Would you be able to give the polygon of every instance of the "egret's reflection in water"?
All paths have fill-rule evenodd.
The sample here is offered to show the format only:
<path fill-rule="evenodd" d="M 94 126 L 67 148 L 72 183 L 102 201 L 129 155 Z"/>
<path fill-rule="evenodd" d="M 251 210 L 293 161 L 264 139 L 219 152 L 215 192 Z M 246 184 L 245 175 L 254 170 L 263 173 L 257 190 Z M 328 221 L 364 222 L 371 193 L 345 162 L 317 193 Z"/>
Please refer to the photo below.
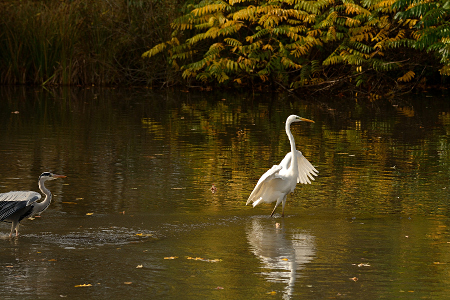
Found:
<path fill-rule="evenodd" d="M 296 279 L 301 275 L 296 273 L 303 269 L 305 265 L 314 259 L 315 253 L 315 240 L 313 236 L 302 230 L 294 231 L 284 229 L 283 221 L 276 223 L 273 219 L 269 219 L 265 217 L 254 217 L 246 228 L 248 241 L 252 252 L 260 259 L 263 271 L 260 273 L 271 282 L 281 282 L 287 284 L 283 291 L 283 298 L 288 299 L 293 295 Z"/>

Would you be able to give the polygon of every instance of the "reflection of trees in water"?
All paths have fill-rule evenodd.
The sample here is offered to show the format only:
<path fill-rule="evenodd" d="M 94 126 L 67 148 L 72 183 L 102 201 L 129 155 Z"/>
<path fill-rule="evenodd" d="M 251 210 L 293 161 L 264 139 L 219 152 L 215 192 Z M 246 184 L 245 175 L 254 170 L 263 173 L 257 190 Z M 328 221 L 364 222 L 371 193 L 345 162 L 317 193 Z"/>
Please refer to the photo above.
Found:
<path fill-rule="evenodd" d="M 282 225 L 278 226 L 273 223 L 271 219 L 254 217 L 247 227 L 247 238 L 252 252 L 258 257 L 261 262 L 262 274 L 269 282 L 280 282 L 287 285 L 282 294 L 284 299 L 290 298 L 293 294 L 296 280 L 301 275 L 296 272 L 303 269 L 305 264 L 313 260 L 315 255 L 315 245 L 314 236 L 304 232 L 294 233 L 287 235 Z"/>
<path fill-rule="evenodd" d="M 294 111 L 315 121 L 315 126 L 293 128 L 293 134 L 302 146 L 302 152 L 321 171 L 318 180 L 311 186 L 301 186 L 302 202 L 295 193 L 289 205 L 311 208 L 331 205 L 346 211 L 376 213 L 400 212 L 409 214 L 438 211 L 439 207 L 446 208 L 447 191 L 442 184 L 435 188 L 436 183 L 447 182 L 449 177 L 450 143 L 447 134 L 450 130 L 449 104 L 433 97 L 433 102 L 412 106 L 387 105 L 374 107 L 361 104 L 326 101 L 329 108 L 324 111 L 320 103 L 301 101 L 290 103 L 262 94 L 252 97 L 234 93 L 217 95 L 171 92 L 144 92 L 115 89 L 57 89 L 48 91 L 31 89 L 2 89 L 0 107 L 0 151 L 1 155 L 0 182 L 1 191 L 36 189 L 36 176 L 45 171 L 61 172 L 69 177 L 63 184 L 54 184 L 52 190 L 56 196 L 51 208 L 74 213 L 84 214 L 86 210 L 104 213 L 128 211 L 170 211 L 181 209 L 220 211 L 224 206 L 241 207 L 241 201 L 247 198 L 261 174 L 282 158 L 289 148 L 284 132 L 285 117 Z M 214 182 L 219 192 L 212 196 L 209 189 Z M 70 207 L 60 202 L 78 202 Z"/>

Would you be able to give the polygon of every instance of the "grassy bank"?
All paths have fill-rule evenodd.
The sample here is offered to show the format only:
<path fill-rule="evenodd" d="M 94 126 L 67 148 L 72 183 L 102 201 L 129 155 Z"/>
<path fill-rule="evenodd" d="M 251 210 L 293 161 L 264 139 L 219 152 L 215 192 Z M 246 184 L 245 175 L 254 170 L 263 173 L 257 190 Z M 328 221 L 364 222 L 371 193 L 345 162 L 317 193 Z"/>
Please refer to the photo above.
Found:
<path fill-rule="evenodd" d="M 170 77 L 162 59 L 160 65 L 156 62 L 142 59 L 140 55 L 155 44 L 168 39 L 170 22 L 178 15 L 176 0 L 151 0 L 69 1 L 52 0 L 40 1 L 13 1 L 0 2 L 0 66 L 0 84 L 84 85 L 147 84 L 155 80 Z"/>

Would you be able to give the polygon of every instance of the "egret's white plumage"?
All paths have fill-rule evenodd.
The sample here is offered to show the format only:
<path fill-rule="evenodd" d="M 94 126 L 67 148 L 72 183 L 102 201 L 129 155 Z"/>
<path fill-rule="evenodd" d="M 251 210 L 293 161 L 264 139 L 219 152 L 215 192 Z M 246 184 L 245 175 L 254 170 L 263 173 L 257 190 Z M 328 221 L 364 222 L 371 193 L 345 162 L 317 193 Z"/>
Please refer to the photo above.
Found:
<path fill-rule="evenodd" d="M 38 183 L 40 189 L 46 196 L 44 200 L 40 202 L 36 202 L 41 199 L 41 194 L 33 191 L 13 191 L 6 193 L 0 193 L 0 221 L 10 222 L 12 223 L 10 237 L 15 230 L 17 237 L 18 235 L 18 229 L 20 221 L 26 218 L 43 212 L 50 205 L 52 196 L 51 192 L 44 186 L 44 181 L 60 178 L 64 178 L 67 176 L 54 174 L 47 172 L 45 172 L 40 175 Z"/>
<path fill-rule="evenodd" d="M 275 165 L 262 175 L 248 199 L 246 205 L 253 202 L 253 207 L 261 203 L 271 203 L 277 201 L 271 215 L 273 215 L 278 205 L 282 202 L 282 216 L 284 216 L 284 211 L 287 194 L 294 192 L 297 183 L 310 184 L 314 177 L 318 175 L 318 172 L 296 147 L 294 138 L 290 130 L 290 125 L 294 122 L 306 121 L 307 122 L 315 122 L 295 115 L 290 115 L 286 121 L 286 133 L 289 139 L 291 147 L 291 151 L 283 158 L 279 165 Z"/>

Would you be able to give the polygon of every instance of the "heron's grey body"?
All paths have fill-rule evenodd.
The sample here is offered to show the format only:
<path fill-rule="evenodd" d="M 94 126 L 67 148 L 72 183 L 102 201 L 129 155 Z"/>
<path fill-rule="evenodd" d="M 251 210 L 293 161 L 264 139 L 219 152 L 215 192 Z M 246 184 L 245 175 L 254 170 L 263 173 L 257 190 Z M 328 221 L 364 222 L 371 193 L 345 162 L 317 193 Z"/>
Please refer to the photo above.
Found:
<path fill-rule="evenodd" d="M 50 205 L 52 197 L 51 193 L 44 185 L 44 181 L 66 177 L 63 175 L 58 175 L 47 172 L 43 172 L 39 178 L 39 188 L 46 196 L 44 200 L 40 202 L 37 201 L 41 199 L 41 194 L 33 191 L 13 191 L 6 193 L 0 193 L 0 221 L 8 222 L 12 223 L 10 235 L 11 237 L 15 230 L 18 237 L 18 231 L 19 223 L 24 219 L 42 213 Z"/>
<path fill-rule="evenodd" d="M 290 130 L 290 126 L 292 122 L 304 121 L 313 122 L 313 121 L 292 115 L 286 119 L 286 133 L 288 136 L 291 146 L 291 150 L 283 159 L 279 165 L 275 165 L 262 175 L 248 199 L 246 204 L 253 202 L 253 207 L 261 203 L 270 203 L 276 201 L 276 203 L 271 215 L 273 215 L 278 205 L 282 202 L 282 216 L 284 216 L 284 210 L 287 194 L 294 192 L 297 183 L 310 184 L 314 179 L 313 175 L 317 176 L 318 172 L 312 165 L 303 155 L 301 152 L 296 149 L 295 142 Z"/>

